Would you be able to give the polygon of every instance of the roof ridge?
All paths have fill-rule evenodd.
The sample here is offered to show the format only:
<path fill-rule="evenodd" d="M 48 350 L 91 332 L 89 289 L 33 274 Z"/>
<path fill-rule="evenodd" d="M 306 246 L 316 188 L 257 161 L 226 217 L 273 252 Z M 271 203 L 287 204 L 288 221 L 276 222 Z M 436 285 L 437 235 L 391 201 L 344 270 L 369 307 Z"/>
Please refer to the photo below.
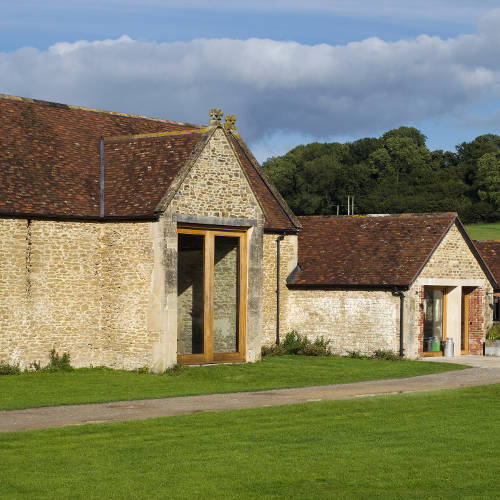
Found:
<path fill-rule="evenodd" d="M 382 219 L 393 218 L 404 219 L 428 217 L 443 217 L 454 218 L 458 216 L 458 214 L 454 212 L 437 212 L 435 213 L 413 213 L 391 214 L 363 214 L 341 215 L 331 214 L 309 215 L 301 215 L 297 216 L 299 219 L 304 218 L 328 219 L 347 220 L 357 220 L 370 218 L 371 219 Z"/>
<path fill-rule="evenodd" d="M 193 127 L 194 128 L 205 128 L 201 125 L 193 124 L 189 123 L 145 116 L 112 111 L 73 105 L 31 98 L 23 97 L 0 93 L 0 99 L 32 103 L 46 106 L 50 106 L 75 110 L 80 111 L 99 113 L 132 118 L 136 118 L 149 120 L 162 123 Z"/>
<path fill-rule="evenodd" d="M 140 134 L 129 135 L 109 136 L 110 137 L 104 136 L 103 138 L 105 143 L 116 142 L 130 141 L 143 139 L 158 138 L 168 136 L 183 135 L 187 135 L 195 133 L 203 133 L 207 131 L 207 127 L 201 127 L 199 128 L 170 131 L 160 132 L 156 132 Z"/>

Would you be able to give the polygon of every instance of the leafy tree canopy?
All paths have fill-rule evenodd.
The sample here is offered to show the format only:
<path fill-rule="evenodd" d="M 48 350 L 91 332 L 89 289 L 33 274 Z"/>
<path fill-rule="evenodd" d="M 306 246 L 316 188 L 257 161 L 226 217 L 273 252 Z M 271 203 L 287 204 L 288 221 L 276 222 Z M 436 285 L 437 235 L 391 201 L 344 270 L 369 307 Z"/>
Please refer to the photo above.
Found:
<path fill-rule="evenodd" d="M 355 213 L 383 213 L 457 211 L 465 222 L 500 220 L 500 136 L 492 134 L 481 135 L 469 143 L 464 142 L 456 147 L 456 152 L 436 150 L 431 152 L 426 145 L 426 136 L 414 127 L 401 127 L 384 133 L 380 138 L 365 138 L 349 143 L 314 143 L 298 146 L 282 156 L 270 158 L 264 162 L 263 166 L 294 212 L 303 215 L 347 213 L 347 196 L 355 196 Z"/>

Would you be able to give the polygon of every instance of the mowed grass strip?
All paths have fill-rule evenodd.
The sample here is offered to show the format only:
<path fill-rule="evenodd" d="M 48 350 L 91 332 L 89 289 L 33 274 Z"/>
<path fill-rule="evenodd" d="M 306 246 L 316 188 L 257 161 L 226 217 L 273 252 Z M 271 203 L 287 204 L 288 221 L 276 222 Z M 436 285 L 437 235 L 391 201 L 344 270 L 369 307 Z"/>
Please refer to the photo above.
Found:
<path fill-rule="evenodd" d="M 409 377 L 466 368 L 462 366 L 443 363 L 427 363 L 419 361 L 389 361 L 341 358 L 337 357 L 320 358 L 300 356 L 268 357 L 256 363 L 191 367 L 184 367 L 176 374 L 157 375 L 99 368 L 75 370 L 71 372 L 45 373 L 26 373 L 10 376 L 0 376 L 0 410 L 58 405 L 157 398 L 192 395 L 235 392 L 345 383 L 362 381 Z"/>
<path fill-rule="evenodd" d="M 0 434 L 2 465 L 0 469 L 0 498 L 6 498 L 307 498 L 406 498 L 498 498 L 500 483 L 498 472 L 500 453 L 497 437 L 500 414 L 500 385 L 457 390 L 317 403 L 226 412 L 217 412 L 115 424 L 102 424 L 41 431 Z"/>
<path fill-rule="evenodd" d="M 500 240 L 500 222 L 496 223 L 483 223 L 471 224 L 466 226 L 467 231 L 473 240 Z"/>

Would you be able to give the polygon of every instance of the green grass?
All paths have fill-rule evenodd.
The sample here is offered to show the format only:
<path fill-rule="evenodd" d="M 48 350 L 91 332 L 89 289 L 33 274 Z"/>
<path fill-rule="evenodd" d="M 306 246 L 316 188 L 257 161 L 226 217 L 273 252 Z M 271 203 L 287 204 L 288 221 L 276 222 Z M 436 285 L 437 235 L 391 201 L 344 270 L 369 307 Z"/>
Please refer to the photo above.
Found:
<path fill-rule="evenodd" d="M 500 222 L 495 223 L 482 223 L 467 225 L 466 228 L 468 232 L 472 239 L 477 240 L 500 240 Z"/>
<path fill-rule="evenodd" d="M 500 417 L 500 385 L 439 392 L 391 396 L 226 412 L 215 412 L 141 421 L 14 433 L 0 435 L 0 498 L 70 498 L 74 499 L 127 498 L 344 498 L 349 499 L 498 498 L 500 489 L 499 467 L 500 457 L 497 434 Z"/>
<path fill-rule="evenodd" d="M 219 365 L 199 367 L 184 367 L 177 375 L 161 375 L 145 374 L 100 368 L 80 369 L 70 372 L 46 373 L 26 373 L 10 376 L 0 376 L 0 409 L 15 409 L 55 405 L 156 398 L 216 393 L 222 393 L 355 382 L 370 380 L 408 377 L 465 368 L 461 366 L 442 363 L 427 363 L 419 361 L 387 361 L 350 359 L 334 357 L 324 358 L 297 356 L 267 357 L 262 362 L 235 365 Z"/>

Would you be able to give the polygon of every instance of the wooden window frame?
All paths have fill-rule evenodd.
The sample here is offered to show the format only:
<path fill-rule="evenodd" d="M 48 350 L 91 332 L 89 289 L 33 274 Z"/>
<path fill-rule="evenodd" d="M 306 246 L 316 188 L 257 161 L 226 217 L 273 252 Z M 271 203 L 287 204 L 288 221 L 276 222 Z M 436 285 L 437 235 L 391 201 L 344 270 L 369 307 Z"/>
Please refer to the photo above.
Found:
<path fill-rule="evenodd" d="M 440 290 L 443 292 L 443 335 L 442 342 L 446 341 L 447 335 L 447 295 L 448 291 L 447 287 L 439 286 L 424 286 L 424 298 L 425 296 L 425 288 L 429 289 Z M 422 345 L 422 353 L 423 357 L 443 357 L 443 350 L 435 352 L 423 352 L 423 344 Z M 422 330 L 422 342 L 424 342 L 424 336 Z M 422 329 L 425 327 L 422 325 Z"/>
<path fill-rule="evenodd" d="M 178 362 L 185 364 L 206 364 L 230 362 L 246 362 L 246 333 L 247 327 L 246 323 L 247 313 L 247 251 L 248 229 L 234 228 L 228 228 L 186 225 L 177 227 L 177 234 L 185 234 L 202 235 L 204 239 L 204 255 L 203 259 L 204 271 L 204 346 L 202 354 L 186 354 L 178 355 Z M 238 351 L 233 353 L 214 353 L 213 347 L 214 333 L 214 252 L 216 236 L 239 238 L 239 293 L 238 316 Z"/>

